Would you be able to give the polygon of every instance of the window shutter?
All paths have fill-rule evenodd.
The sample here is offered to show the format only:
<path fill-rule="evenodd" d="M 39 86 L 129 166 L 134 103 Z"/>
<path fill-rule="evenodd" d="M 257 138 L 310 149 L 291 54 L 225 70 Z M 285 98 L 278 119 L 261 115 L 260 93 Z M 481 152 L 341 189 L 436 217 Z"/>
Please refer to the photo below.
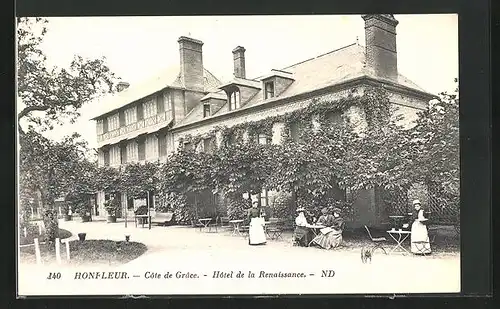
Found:
<path fill-rule="evenodd" d="M 144 115 L 143 104 L 138 104 L 137 107 L 137 118 L 138 122 L 139 120 L 143 120 L 144 119 Z"/>
<path fill-rule="evenodd" d="M 108 120 L 106 116 L 103 120 L 103 133 L 107 133 L 108 131 Z"/>
<path fill-rule="evenodd" d="M 119 127 L 122 127 L 126 125 L 125 122 L 125 113 L 123 110 L 119 112 Z"/>
<path fill-rule="evenodd" d="M 164 100 L 164 98 L 162 94 L 158 94 L 157 99 L 157 113 L 160 114 L 165 112 L 165 106 L 163 98 Z"/>

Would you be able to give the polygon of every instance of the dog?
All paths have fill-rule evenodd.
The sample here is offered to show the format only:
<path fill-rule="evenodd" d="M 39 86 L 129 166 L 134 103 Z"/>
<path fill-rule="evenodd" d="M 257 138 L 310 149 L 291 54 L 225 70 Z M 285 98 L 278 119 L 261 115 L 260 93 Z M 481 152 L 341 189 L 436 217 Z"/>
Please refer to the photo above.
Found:
<path fill-rule="evenodd" d="M 367 248 L 363 247 L 361 250 L 361 259 L 362 263 L 366 264 L 367 262 L 371 263 L 372 257 L 372 250 L 369 249 L 371 248 Z"/>
<path fill-rule="evenodd" d="M 361 252 L 361 262 L 365 264 L 369 262 L 371 264 L 373 254 L 376 249 L 380 249 L 383 250 L 383 251 L 386 255 L 387 253 L 384 248 L 379 245 L 374 245 L 376 246 L 368 247 L 362 247 Z"/>

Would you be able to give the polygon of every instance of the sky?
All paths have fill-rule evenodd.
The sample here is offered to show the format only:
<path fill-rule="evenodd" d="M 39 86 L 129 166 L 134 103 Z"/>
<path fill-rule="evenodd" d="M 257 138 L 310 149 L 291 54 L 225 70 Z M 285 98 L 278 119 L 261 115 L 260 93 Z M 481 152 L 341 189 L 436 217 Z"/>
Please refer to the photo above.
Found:
<path fill-rule="evenodd" d="M 177 40 L 181 36 L 188 36 L 203 41 L 203 66 L 223 82 L 231 79 L 233 72 L 232 50 L 237 46 L 245 47 L 246 72 L 247 78 L 257 77 L 270 71 L 288 66 L 356 42 L 365 45 L 364 22 L 360 15 L 321 15 L 283 16 L 224 16 L 152 17 L 66 17 L 49 18 L 48 29 L 42 47 L 47 57 L 48 64 L 60 67 L 67 67 L 75 55 L 93 58 L 105 56 L 111 70 L 132 85 L 152 76 L 161 69 L 179 65 L 179 52 Z M 397 34 L 398 71 L 427 91 L 433 93 L 453 90 L 455 86 L 453 81 L 458 75 L 458 16 L 454 14 L 394 15 L 398 21 Z M 74 124 L 58 127 L 45 135 L 57 139 L 76 131 L 86 139 L 93 148 L 96 144 L 95 122 L 89 120 L 92 111 L 99 102 L 85 105 L 81 110 L 82 117 Z"/>

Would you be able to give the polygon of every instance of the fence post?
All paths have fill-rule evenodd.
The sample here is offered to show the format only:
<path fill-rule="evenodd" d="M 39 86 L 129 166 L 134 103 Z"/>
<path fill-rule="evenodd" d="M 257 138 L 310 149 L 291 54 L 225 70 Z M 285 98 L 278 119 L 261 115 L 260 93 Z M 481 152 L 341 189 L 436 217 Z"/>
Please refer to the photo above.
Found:
<path fill-rule="evenodd" d="M 43 234 L 42 233 L 42 229 L 41 224 L 36 224 L 38 225 L 39 235 Z"/>
<path fill-rule="evenodd" d="M 24 236 L 25 237 L 27 237 L 27 228 L 25 227 L 23 228 Z"/>
<path fill-rule="evenodd" d="M 66 251 L 66 255 L 68 262 L 70 259 L 70 250 L 69 243 L 68 239 L 64 239 L 66 240 L 61 240 L 61 242 L 65 243 Z"/>
<path fill-rule="evenodd" d="M 42 264 L 40 249 L 39 245 L 38 238 L 34 238 L 35 252 L 36 260 L 37 264 Z"/>
<path fill-rule="evenodd" d="M 56 259 L 57 263 L 60 264 L 61 264 L 60 247 L 60 239 L 58 238 L 56 238 L 55 243 Z"/>

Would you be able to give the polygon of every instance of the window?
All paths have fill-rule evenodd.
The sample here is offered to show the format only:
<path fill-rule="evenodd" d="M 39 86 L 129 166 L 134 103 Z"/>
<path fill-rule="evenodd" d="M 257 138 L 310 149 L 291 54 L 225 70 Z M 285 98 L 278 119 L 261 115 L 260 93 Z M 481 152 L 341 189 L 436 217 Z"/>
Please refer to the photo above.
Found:
<path fill-rule="evenodd" d="M 147 119 L 157 114 L 157 106 L 154 100 L 150 100 L 150 101 L 144 103 L 143 107 L 144 111 L 144 119 Z"/>
<path fill-rule="evenodd" d="M 299 123 L 295 122 L 290 124 L 290 136 L 293 141 L 299 141 L 300 133 L 300 127 Z"/>
<path fill-rule="evenodd" d="M 163 134 L 158 136 L 158 149 L 159 155 L 160 157 L 168 155 L 167 154 L 167 139 L 166 134 Z"/>
<path fill-rule="evenodd" d="M 129 162 L 137 161 L 138 159 L 138 144 L 134 141 L 132 141 L 128 143 L 127 148 L 127 158 Z"/>
<path fill-rule="evenodd" d="M 96 123 L 96 129 L 97 135 L 100 135 L 104 133 L 103 128 L 103 119 L 98 119 Z"/>
<path fill-rule="evenodd" d="M 209 117 L 211 114 L 211 108 L 210 104 L 204 104 L 203 107 L 203 115 L 204 119 L 205 117 Z"/>
<path fill-rule="evenodd" d="M 119 115 L 117 112 L 117 114 L 107 117 L 108 127 L 108 131 L 112 131 L 118 129 L 119 127 Z"/>
<path fill-rule="evenodd" d="M 260 194 L 260 206 L 263 207 L 267 207 L 268 205 L 268 191 L 265 189 L 263 189 Z"/>
<path fill-rule="evenodd" d="M 157 139 L 155 135 L 151 135 L 147 137 L 146 142 L 146 159 L 157 159 L 158 157 L 158 148 Z"/>
<path fill-rule="evenodd" d="M 205 153 L 211 153 L 213 149 L 213 138 L 207 138 L 203 140 L 203 148 Z"/>
<path fill-rule="evenodd" d="M 145 139 L 143 139 L 138 142 L 138 160 L 140 161 L 144 161 L 145 159 L 145 152 L 146 150 Z"/>
<path fill-rule="evenodd" d="M 121 145 L 120 148 L 120 163 L 122 164 L 126 164 L 127 162 L 127 147 L 125 145 Z"/>
<path fill-rule="evenodd" d="M 163 97 L 165 109 L 166 117 L 166 121 L 169 122 L 173 117 L 172 113 L 172 109 L 171 94 L 167 92 L 168 93 L 164 93 Z"/>
<path fill-rule="evenodd" d="M 331 111 L 326 114 L 327 121 L 332 124 L 339 124 L 343 121 L 342 117 L 342 113 L 339 111 Z"/>
<path fill-rule="evenodd" d="M 272 82 L 266 82 L 265 85 L 265 99 L 268 99 L 274 97 L 274 83 Z"/>
<path fill-rule="evenodd" d="M 121 127 L 125 126 L 125 114 L 123 110 L 121 111 L 119 111 L 119 127 Z"/>
<path fill-rule="evenodd" d="M 110 155 L 109 150 L 105 150 L 103 151 L 104 155 L 104 164 L 105 166 L 109 166 L 110 164 Z"/>
<path fill-rule="evenodd" d="M 129 125 L 134 123 L 137 122 L 137 107 L 135 106 L 132 107 L 125 110 L 125 125 Z"/>
<path fill-rule="evenodd" d="M 257 138 L 258 142 L 258 144 L 264 145 L 269 144 L 271 143 L 271 139 L 268 135 L 264 134 L 258 134 Z"/>
<path fill-rule="evenodd" d="M 238 88 L 230 93 L 229 99 L 230 103 L 230 110 L 234 110 L 240 107 L 240 92 Z"/>
<path fill-rule="evenodd" d="M 121 160 L 120 155 L 121 157 L 120 151 L 120 147 L 118 146 L 113 146 L 110 150 L 110 165 L 115 166 L 115 165 L 119 165 Z"/>

